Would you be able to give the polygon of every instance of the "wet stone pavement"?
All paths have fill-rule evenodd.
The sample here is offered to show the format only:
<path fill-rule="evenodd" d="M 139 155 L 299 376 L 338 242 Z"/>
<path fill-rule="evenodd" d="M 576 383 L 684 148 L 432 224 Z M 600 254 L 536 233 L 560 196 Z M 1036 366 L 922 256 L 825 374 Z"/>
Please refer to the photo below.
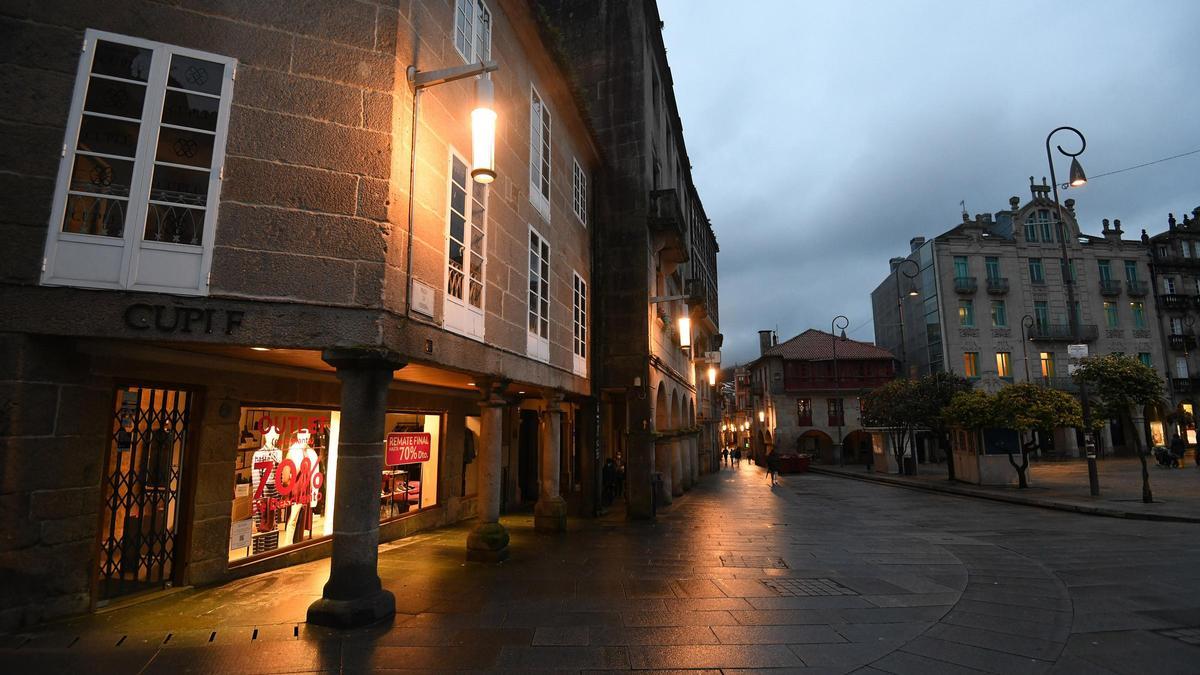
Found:
<path fill-rule="evenodd" d="M 792 475 L 772 489 L 756 467 L 744 465 L 707 478 L 652 523 L 579 522 L 565 536 L 537 535 L 528 516 L 505 519 L 512 532 L 512 559 L 498 566 L 464 563 L 466 526 L 434 531 L 381 547 L 381 578 L 396 595 L 399 614 L 390 625 L 342 633 L 306 627 L 302 617 L 326 578 L 327 563 L 318 562 L 203 590 L 185 590 L 138 605 L 0 637 L 0 672 L 253 673 L 486 670 L 584 672 L 637 669 L 736 673 L 769 669 L 802 673 L 1200 673 L 1200 524 L 1126 521 L 926 493 L 830 476 Z"/>

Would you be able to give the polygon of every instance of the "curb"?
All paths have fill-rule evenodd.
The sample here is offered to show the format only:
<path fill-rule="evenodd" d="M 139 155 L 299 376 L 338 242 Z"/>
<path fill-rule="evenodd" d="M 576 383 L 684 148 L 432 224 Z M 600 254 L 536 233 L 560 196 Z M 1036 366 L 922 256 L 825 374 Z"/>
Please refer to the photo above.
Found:
<path fill-rule="evenodd" d="M 920 484 L 909 481 L 876 474 L 866 475 L 853 474 L 810 466 L 808 470 L 813 473 L 850 479 L 885 484 L 915 490 L 975 498 L 1034 507 L 1105 517 L 1164 522 L 1200 523 L 1200 517 L 1196 517 L 1126 511 L 1104 507 L 1090 506 L 986 492 L 947 485 Z"/>

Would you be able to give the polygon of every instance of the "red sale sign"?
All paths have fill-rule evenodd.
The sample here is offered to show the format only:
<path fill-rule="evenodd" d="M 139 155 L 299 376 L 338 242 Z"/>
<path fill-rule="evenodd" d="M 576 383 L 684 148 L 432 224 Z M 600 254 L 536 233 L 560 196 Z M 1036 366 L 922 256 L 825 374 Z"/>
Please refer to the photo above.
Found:
<path fill-rule="evenodd" d="M 395 465 L 425 462 L 431 459 L 431 433 L 394 432 L 387 434 L 386 441 L 385 464 L 390 465 Z"/>

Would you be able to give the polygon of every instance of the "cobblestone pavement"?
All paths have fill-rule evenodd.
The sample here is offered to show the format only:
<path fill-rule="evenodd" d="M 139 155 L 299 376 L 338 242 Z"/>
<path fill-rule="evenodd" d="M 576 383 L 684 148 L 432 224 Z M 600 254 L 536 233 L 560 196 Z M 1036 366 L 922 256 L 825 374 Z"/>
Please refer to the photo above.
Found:
<path fill-rule="evenodd" d="M 952 484 L 955 489 L 978 490 L 993 494 L 1039 502 L 1050 502 L 1086 510 L 1091 509 L 1137 517 L 1193 519 L 1200 522 L 1200 472 L 1189 449 L 1182 467 L 1169 469 L 1156 466 L 1151 458 L 1149 471 L 1151 488 L 1155 501 L 1149 505 L 1142 502 L 1141 464 L 1136 458 L 1107 458 L 1097 461 L 1098 477 L 1101 494 L 1097 497 L 1090 496 L 1086 460 L 1072 460 L 1031 463 L 1029 471 L 1031 486 L 1023 490 L 1014 487 L 969 485 L 964 483 Z M 877 476 L 866 471 L 865 467 L 848 465 L 844 467 L 819 465 L 820 470 L 912 482 L 917 485 L 932 488 L 943 488 L 949 485 L 945 464 L 922 464 L 916 476 Z"/>
<path fill-rule="evenodd" d="M 507 518 L 513 534 L 513 558 L 500 566 L 463 563 L 465 526 L 422 534 L 385 547 L 380 557 L 383 583 L 396 594 L 399 613 L 391 625 L 341 634 L 303 625 L 304 609 L 319 592 L 328 564 L 318 562 L 207 589 L 183 590 L 162 599 L 0 638 L 0 671 L 10 672 L 226 673 L 509 670 L 581 672 L 635 669 L 739 672 L 772 668 L 801 673 L 1196 673 L 1200 666 L 1200 525 L 1100 518 L 928 493 L 814 474 L 789 476 L 772 489 L 758 468 L 748 465 L 707 477 L 652 524 L 579 523 L 561 537 L 535 534 L 529 517 Z"/>

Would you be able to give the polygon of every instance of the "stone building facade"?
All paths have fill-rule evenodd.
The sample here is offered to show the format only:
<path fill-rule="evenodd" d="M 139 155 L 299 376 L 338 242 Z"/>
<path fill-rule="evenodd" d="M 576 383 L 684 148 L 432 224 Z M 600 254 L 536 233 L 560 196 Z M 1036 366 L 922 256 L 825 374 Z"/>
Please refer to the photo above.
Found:
<path fill-rule="evenodd" d="M 593 374 L 599 396 L 601 427 L 599 455 L 627 466 L 626 503 L 630 517 L 648 517 L 654 511 L 653 475 L 660 474 L 666 487 L 657 500 L 668 502 L 690 487 L 700 472 L 716 465 L 719 419 L 716 396 L 707 376 L 709 368 L 719 368 L 720 336 L 717 297 L 716 239 L 696 190 L 674 96 L 657 7 L 651 0 L 577 3 L 566 0 L 538 0 L 562 46 L 606 160 L 596 183 L 598 227 L 594 228 L 597 370 Z"/>
<path fill-rule="evenodd" d="M 903 372 L 916 377 L 933 372 L 953 372 L 979 382 L 983 388 L 994 389 L 1007 382 L 1028 380 L 1077 394 L 1077 388 L 1069 374 L 1067 346 L 1076 341 L 1070 334 L 1065 283 L 1067 273 L 1074 277 L 1080 343 L 1087 344 L 1090 355 L 1121 353 L 1137 357 L 1159 370 L 1166 359 L 1152 290 L 1149 252 L 1140 240 L 1125 239 L 1119 222 L 1103 222 L 1101 235 L 1083 234 L 1074 214 L 1074 199 L 1064 201 L 1062 214 L 1071 273 L 1062 264 L 1061 239 L 1054 222 L 1055 208 L 1048 185 L 1030 179 L 1031 198 L 1023 204 L 1015 195 L 1009 201 L 1009 209 L 970 217 L 964 214 L 962 223 L 931 239 L 913 238 L 909 256 L 892 259 L 890 273 L 871 294 L 877 344 L 896 353 Z M 1113 421 L 1104 428 L 1104 448 L 1123 448 L 1133 443 L 1131 432 Z M 1056 433 L 1055 450 L 1067 454 L 1079 453 L 1075 433 Z M 1152 433 L 1161 436 L 1161 422 L 1151 421 Z"/>
<path fill-rule="evenodd" d="M 1170 432 L 1177 433 L 1191 446 L 1197 443 L 1195 417 L 1197 400 L 1200 396 L 1200 356 L 1197 352 L 1197 334 L 1200 330 L 1197 324 L 1200 319 L 1200 206 L 1189 215 L 1184 213 L 1182 221 L 1177 221 L 1173 213 L 1168 215 L 1167 230 L 1151 236 L 1142 231 L 1143 240 L 1148 246 L 1151 258 L 1151 281 L 1159 323 L 1159 334 L 1167 357 L 1158 369 L 1165 379 L 1172 407 L 1176 412 L 1169 424 Z"/>
<path fill-rule="evenodd" d="M 871 390 L 893 379 L 896 374 L 895 358 L 890 352 L 872 344 L 853 340 L 815 329 L 810 329 L 780 344 L 774 331 L 760 331 L 760 357 L 750 364 L 751 410 L 749 415 L 754 459 L 760 460 L 771 451 L 787 454 L 806 453 L 825 463 L 864 463 L 873 457 L 872 437 L 862 423 L 862 399 Z"/>
<path fill-rule="evenodd" d="M 308 2 L 286 12 L 270 4 L 114 0 L 102 4 L 0 2 L 0 73 L 7 93 L 0 105 L 3 258 L 0 262 L 0 529 L 0 626 L 16 626 L 76 612 L 170 585 L 214 583 L 332 554 L 331 577 L 309 620 L 341 626 L 373 621 L 394 609 L 374 570 L 377 542 L 477 516 L 467 555 L 476 561 L 504 558 L 509 537 L 497 520 L 502 507 L 534 503 L 539 528 L 563 529 L 567 512 L 593 513 L 597 481 L 593 393 L 593 238 L 605 214 L 593 208 L 601 151 L 535 6 L 516 0 L 448 0 L 426 3 Z M 405 72 L 468 67 L 484 62 L 496 100 L 495 183 L 471 179 L 473 77 L 416 90 Z"/>

